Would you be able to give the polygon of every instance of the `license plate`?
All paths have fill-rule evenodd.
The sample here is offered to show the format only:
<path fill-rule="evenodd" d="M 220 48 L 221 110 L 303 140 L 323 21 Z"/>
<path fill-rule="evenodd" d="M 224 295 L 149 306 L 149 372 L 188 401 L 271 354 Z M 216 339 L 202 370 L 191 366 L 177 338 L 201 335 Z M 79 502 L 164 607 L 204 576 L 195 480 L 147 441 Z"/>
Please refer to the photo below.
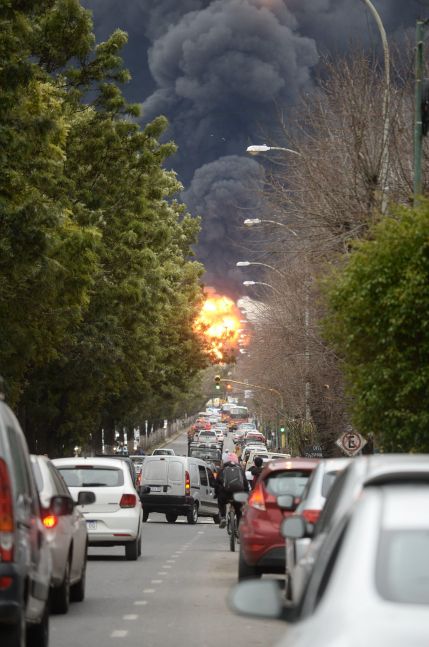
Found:
<path fill-rule="evenodd" d="M 162 490 L 161 486 L 151 486 L 150 489 L 151 494 L 153 492 L 161 492 Z"/>
<path fill-rule="evenodd" d="M 89 530 L 96 530 L 97 528 L 97 521 L 92 521 L 86 521 L 88 531 Z"/>

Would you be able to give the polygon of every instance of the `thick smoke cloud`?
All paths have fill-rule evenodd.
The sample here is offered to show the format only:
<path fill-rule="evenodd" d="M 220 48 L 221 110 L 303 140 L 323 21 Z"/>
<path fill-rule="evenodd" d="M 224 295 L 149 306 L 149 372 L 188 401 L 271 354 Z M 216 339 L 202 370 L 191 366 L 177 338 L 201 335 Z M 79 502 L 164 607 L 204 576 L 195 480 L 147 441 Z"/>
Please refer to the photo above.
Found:
<path fill-rule="evenodd" d="M 84 0 L 85 5 L 94 10 L 97 35 L 104 37 L 118 25 L 130 33 L 130 43 L 125 53 L 126 61 L 136 79 L 130 89 L 132 101 L 138 97 L 143 105 L 143 120 L 148 120 L 160 113 L 167 115 L 171 123 L 169 135 L 179 144 L 179 152 L 171 162 L 186 186 L 185 199 L 193 212 L 203 216 L 203 228 L 198 253 L 207 268 L 206 282 L 238 296 L 238 276 L 233 267 L 237 252 L 233 250 L 237 243 L 237 212 L 248 207 L 253 184 L 261 177 L 258 165 L 253 161 L 240 157 L 248 144 L 261 142 L 262 133 L 271 133 L 275 139 L 277 107 L 284 110 L 295 102 L 300 92 L 310 87 L 320 53 L 344 52 L 352 45 L 379 46 L 379 37 L 373 19 L 361 0 L 127 0 Z M 403 32 L 424 12 L 418 0 L 374 0 L 390 36 Z"/>
<path fill-rule="evenodd" d="M 235 261 L 240 258 L 241 250 L 238 242 L 243 228 L 243 219 L 256 217 L 260 209 L 261 193 L 264 177 L 263 169 L 258 163 L 251 159 L 238 156 L 226 156 L 203 166 L 196 171 L 189 188 L 184 195 L 185 202 L 194 213 L 204 214 L 204 225 L 197 250 L 199 258 L 209 258 L 210 262 L 205 278 L 206 285 L 216 285 L 217 289 L 235 297 L 244 278 L 239 270 L 235 268 Z"/>

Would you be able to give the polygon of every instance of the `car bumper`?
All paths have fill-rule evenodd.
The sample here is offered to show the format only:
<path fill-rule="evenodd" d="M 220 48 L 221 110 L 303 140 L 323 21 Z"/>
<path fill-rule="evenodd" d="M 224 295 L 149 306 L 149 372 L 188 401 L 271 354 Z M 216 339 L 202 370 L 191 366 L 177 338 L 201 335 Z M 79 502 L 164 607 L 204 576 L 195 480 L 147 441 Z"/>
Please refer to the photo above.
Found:
<path fill-rule="evenodd" d="M 23 593 L 22 588 L 24 577 L 20 572 L 16 564 L 0 564 L 0 578 L 10 578 L 11 582 L 8 587 L 0 590 L 0 625 L 14 624 L 19 621 L 20 610 L 22 606 Z"/>
<path fill-rule="evenodd" d="M 285 541 L 279 532 L 279 523 L 274 530 L 274 524 L 269 521 L 257 521 L 243 518 L 243 520 L 239 527 L 241 546 L 245 560 L 249 565 L 260 566 L 267 572 L 284 572 L 286 559 L 285 550 Z"/>
<path fill-rule="evenodd" d="M 110 514 L 89 512 L 84 512 L 87 528 L 88 543 L 91 545 L 121 545 L 128 542 L 135 541 L 140 532 L 141 518 L 140 507 L 138 513 L 136 508 L 131 516 L 129 509 L 122 509 Z"/>
<path fill-rule="evenodd" d="M 193 497 L 191 496 L 155 495 L 143 495 L 142 502 L 144 512 L 173 513 L 179 515 L 185 515 L 192 510 L 195 501 Z"/>

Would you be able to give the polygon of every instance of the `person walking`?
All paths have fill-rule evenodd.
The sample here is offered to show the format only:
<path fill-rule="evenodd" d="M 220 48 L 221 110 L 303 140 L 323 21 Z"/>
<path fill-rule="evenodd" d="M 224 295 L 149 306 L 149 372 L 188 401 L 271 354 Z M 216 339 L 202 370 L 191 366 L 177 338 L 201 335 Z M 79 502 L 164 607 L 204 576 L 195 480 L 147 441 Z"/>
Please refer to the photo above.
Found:
<path fill-rule="evenodd" d="M 239 464 L 237 454 L 230 452 L 226 458 L 227 458 L 219 472 L 216 479 L 215 490 L 218 502 L 219 516 L 220 517 L 219 528 L 225 528 L 226 524 L 226 507 L 228 502 L 231 502 L 234 507 L 237 519 L 237 526 L 241 517 L 241 504 L 233 500 L 233 494 L 237 492 L 249 492 L 249 486 L 243 470 Z"/>

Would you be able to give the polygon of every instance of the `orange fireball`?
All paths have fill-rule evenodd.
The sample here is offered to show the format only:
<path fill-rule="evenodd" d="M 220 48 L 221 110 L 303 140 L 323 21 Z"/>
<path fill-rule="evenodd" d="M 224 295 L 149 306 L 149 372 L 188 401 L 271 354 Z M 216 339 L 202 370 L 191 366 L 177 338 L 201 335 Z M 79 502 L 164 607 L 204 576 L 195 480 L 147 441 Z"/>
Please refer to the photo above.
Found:
<path fill-rule="evenodd" d="M 196 319 L 194 326 L 196 331 L 204 337 L 208 347 L 208 352 L 211 358 L 215 362 L 220 362 L 229 358 L 229 360 L 237 348 L 240 325 L 240 312 L 233 300 L 228 297 L 209 292 L 199 314 Z"/>

